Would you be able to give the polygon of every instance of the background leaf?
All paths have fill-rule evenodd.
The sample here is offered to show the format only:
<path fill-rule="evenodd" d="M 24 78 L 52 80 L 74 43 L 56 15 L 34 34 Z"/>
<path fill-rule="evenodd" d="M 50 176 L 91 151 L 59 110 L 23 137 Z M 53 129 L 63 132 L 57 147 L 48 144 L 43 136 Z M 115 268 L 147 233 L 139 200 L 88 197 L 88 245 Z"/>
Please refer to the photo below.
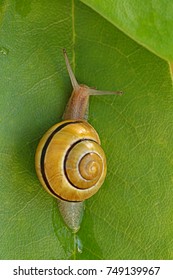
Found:
<path fill-rule="evenodd" d="M 1 1 L 0 10 L 0 66 L 1 106 L 1 173 L 2 180 L 0 192 L 1 206 L 1 223 L 0 227 L 1 245 L 0 259 L 7 259 L 173 259 L 173 226 L 172 222 L 173 208 L 173 179 L 172 175 L 173 167 L 173 130 L 172 126 L 173 112 L 172 82 L 168 64 L 136 43 L 91 9 L 78 1 L 51 1 L 51 5 L 46 0 L 32 1 Z M 126 93 L 122 96 L 91 97 L 89 120 L 99 133 L 108 160 L 108 173 L 105 183 L 99 192 L 86 202 L 86 209 L 81 229 L 77 235 L 73 235 L 65 226 L 58 212 L 56 200 L 47 194 L 40 185 L 36 176 L 34 166 L 34 153 L 40 138 L 48 128 L 60 120 L 71 91 L 71 87 L 62 53 L 65 46 L 78 80 L 82 83 L 102 89 L 111 90 L 122 90 Z"/>
<path fill-rule="evenodd" d="M 95 10 L 109 21 L 136 41 L 150 50 L 159 56 L 169 61 L 173 62 L 173 2 L 164 0 L 146 1 L 135 0 L 129 1 L 115 0 L 117 1 L 111 0 L 100 1 L 98 0 L 81 0 Z"/>

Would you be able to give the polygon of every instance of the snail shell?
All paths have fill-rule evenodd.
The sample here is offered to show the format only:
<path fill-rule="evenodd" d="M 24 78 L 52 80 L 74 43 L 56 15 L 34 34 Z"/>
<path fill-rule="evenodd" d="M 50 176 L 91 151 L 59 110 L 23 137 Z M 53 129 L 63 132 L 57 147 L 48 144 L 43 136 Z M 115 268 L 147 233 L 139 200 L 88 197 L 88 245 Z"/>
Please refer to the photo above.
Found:
<path fill-rule="evenodd" d="M 59 123 L 50 128 L 40 141 L 36 153 L 36 169 L 37 175 L 41 183 L 48 192 L 57 198 L 62 200 L 74 202 L 79 201 L 83 201 L 96 193 L 102 185 L 106 175 L 106 160 L 104 152 L 100 145 L 100 140 L 98 135 L 92 126 L 85 121 L 79 120 L 68 120 Z"/>

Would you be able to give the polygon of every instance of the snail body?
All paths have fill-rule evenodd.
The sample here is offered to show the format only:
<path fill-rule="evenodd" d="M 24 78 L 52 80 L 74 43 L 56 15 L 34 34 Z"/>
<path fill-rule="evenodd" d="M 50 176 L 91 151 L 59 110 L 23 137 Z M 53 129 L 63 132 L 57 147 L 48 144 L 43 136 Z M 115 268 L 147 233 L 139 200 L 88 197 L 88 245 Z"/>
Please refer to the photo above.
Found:
<path fill-rule="evenodd" d="M 66 224 L 75 232 L 79 230 L 84 210 L 84 201 L 96 193 L 103 183 L 106 175 L 106 159 L 105 154 L 100 145 L 100 140 L 98 135 L 94 128 L 87 122 L 87 114 L 89 98 L 90 95 L 119 94 L 122 92 L 104 92 L 89 88 L 88 86 L 78 84 L 70 66 L 65 50 L 64 53 L 66 64 L 73 87 L 73 91 L 65 110 L 63 117 L 63 121 L 52 126 L 45 134 L 40 141 L 36 152 L 35 161 L 36 173 L 41 183 L 46 190 L 58 200 L 59 209 Z"/>

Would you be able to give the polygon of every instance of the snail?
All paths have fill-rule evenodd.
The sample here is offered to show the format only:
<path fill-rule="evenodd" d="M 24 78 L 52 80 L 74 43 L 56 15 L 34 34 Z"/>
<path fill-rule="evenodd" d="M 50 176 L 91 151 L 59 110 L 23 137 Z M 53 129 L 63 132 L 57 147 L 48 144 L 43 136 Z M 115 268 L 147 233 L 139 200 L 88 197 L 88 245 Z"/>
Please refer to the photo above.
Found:
<path fill-rule="evenodd" d="M 96 90 L 85 85 L 78 84 L 71 67 L 65 50 L 64 48 L 63 52 L 70 79 L 73 87 L 73 91 L 67 105 L 61 122 L 56 124 L 49 129 L 42 138 L 39 143 L 36 151 L 35 162 L 36 173 L 41 183 L 48 193 L 55 197 L 58 201 L 59 210 L 66 224 L 73 232 L 77 232 L 79 230 L 83 215 L 84 209 L 84 201 L 94 195 L 99 190 L 105 179 L 107 167 L 105 154 L 100 145 L 100 140 L 98 135 L 94 128 L 87 122 L 87 117 L 89 100 L 89 96 L 94 95 L 115 94 L 119 94 L 123 93 L 119 91 L 113 92 Z"/>

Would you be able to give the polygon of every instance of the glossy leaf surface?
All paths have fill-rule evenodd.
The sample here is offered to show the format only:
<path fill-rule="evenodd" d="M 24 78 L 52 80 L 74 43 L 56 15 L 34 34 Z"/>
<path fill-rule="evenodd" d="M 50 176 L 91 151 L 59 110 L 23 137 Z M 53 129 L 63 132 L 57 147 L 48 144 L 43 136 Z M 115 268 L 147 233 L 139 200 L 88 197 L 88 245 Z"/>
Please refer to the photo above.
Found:
<path fill-rule="evenodd" d="M 161 57 L 169 61 L 173 62 L 173 2 L 165 0 L 157 0 L 153 1 L 149 0 L 144 1 L 136 0 L 127 1 L 125 0 L 107 0 L 103 1 L 95 0 L 81 0 L 95 10 L 101 15 L 121 30 L 130 37 L 137 41 L 140 44 L 156 54 Z"/>

